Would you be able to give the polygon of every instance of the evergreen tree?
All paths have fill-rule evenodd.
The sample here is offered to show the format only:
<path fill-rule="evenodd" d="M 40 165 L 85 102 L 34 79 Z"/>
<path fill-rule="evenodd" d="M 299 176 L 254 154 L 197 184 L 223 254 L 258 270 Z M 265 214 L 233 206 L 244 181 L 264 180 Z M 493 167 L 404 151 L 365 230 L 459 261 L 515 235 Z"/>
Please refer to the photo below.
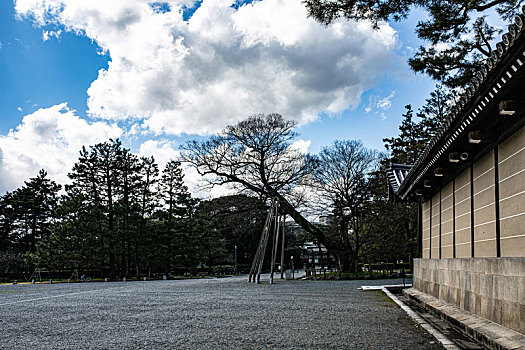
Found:
<path fill-rule="evenodd" d="M 11 217 L 6 219 L 10 233 L 9 239 L 13 245 L 18 245 L 21 250 L 33 253 L 36 251 L 36 245 L 41 241 L 49 236 L 50 232 L 50 227 L 54 221 L 55 217 L 55 211 L 58 204 L 58 193 L 62 187 L 47 177 L 47 172 L 42 169 L 37 176 L 24 182 L 23 186 L 14 191 L 11 195 L 6 195 L 10 203 L 8 213 Z"/>
<path fill-rule="evenodd" d="M 430 94 L 430 98 L 426 99 L 426 104 L 418 111 L 417 116 L 419 120 L 414 120 L 413 111 L 411 105 L 405 105 L 406 111 L 403 115 L 403 119 L 399 128 L 400 134 L 395 137 L 383 139 L 386 148 L 391 154 L 389 161 L 393 163 L 414 164 L 415 162 L 425 149 L 430 140 L 434 137 L 446 119 L 450 114 L 450 104 L 454 96 L 452 92 L 438 85 L 434 91 Z"/>
<path fill-rule="evenodd" d="M 149 220 L 159 205 L 158 202 L 157 193 L 155 189 L 158 179 L 159 172 L 158 167 L 153 157 L 143 157 L 139 160 L 141 164 L 140 169 L 141 178 L 139 191 L 140 196 L 138 202 L 140 209 L 138 228 L 137 234 L 134 237 L 133 246 L 134 244 L 134 253 L 135 271 L 138 278 L 140 271 L 140 263 L 147 265 L 150 256 L 148 248 L 154 246 L 154 242 L 147 242 L 147 232 L 158 232 L 152 229 L 147 230 Z"/>
<path fill-rule="evenodd" d="M 390 161 L 394 163 L 409 164 L 413 164 L 424 149 L 427 141 L 423 135 L 423 128 L 421 124 L 413 120 L 413 111 L 411 105 L 405 105 L 406 112 L 402 115 L 403 119 L 399 128 L 400 132 L 397 137 L 387 138 L 383 139 L 386 148 L 391 154 Z"/>
<path fill-rule="evenodd" d="M 165 245 L 165 273 L 167 274 L 171 269 L 174 255 L 179 255 L 179 259 L 184 255 L 186 262 L 191 259 L 191 255 L 188 249 L 193 246 L 190 241 L 188 221 L 191 217 L 194 205 L 194 201 L 183 181 L 184 176 L 180 161 L 171 160 L 166 164 L 159 182 L 159 196 L 163 208 L 162 212 L 162 216 L 164 220 L 163 241 Z M 174 250 L 174 243 L 178 244 Z"/>

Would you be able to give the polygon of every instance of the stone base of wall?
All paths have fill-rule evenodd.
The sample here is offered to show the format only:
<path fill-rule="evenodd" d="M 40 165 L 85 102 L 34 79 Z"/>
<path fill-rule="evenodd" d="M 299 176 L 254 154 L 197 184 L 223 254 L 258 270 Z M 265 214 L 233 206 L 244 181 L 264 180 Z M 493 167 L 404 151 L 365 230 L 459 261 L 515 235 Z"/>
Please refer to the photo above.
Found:
<path fill-rule="evenodd" d="M 461 332 L 480 343 L 484 348 L 492 350 L 525 350 L 525 335 L 491 321 L 458 308 L 449 303 L 439 300 L 429 295 L 416 290 L 412 288 L 403 290 L 404 295 L 421 306 L 431 313 L 445 320 Z"/>
<path fill-rule="evenodd" d="M 462 258 L 460 259 L 414 259 L 414 269 L 413 288 L 471 313 L 475 314 L 523 334 L 525 334 L 525 258 Z"/>

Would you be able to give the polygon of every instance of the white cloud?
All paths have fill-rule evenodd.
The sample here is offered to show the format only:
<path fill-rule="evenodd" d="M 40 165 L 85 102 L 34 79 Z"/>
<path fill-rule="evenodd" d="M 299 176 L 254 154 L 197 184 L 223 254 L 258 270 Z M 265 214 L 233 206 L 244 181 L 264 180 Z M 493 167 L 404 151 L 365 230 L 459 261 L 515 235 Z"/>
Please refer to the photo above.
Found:
<path fill-rule="evenodd" d="M 58 39 L 60 36 L 62 32 L 61 30 L 55 31 L 50 31 L 44 30 L 42 33 L 42 39 L 44 42 L 49 40 L 50 38 L 54 37 Z"/>
<path fill-rule="evenodd" d="M 52 179 L 62 184 L 68 181 L 67 175 L 78 158 L 78 153 L 83 145 L 91 145 L 112 138 L 120 137 L 122 130 L 115 125 L 109 125 L 105 122 L 88 122 L 75 115 L 75 111 L 68 108 L 66 102 L 47 108 L 38 110 L 30 115 L 26 115 L 16 129 L 11 131 L 5 136 L 0 136 L 0 193 L 12 190 L 22 185 L 24 181 L 37 175 L 38 171 L 44 168 Z"/>
<path fill-rule="evenodd" d="M 17 111 L 22 112 L 22 108 L 21 107 L 17 107 Z"/>
<path fill-rule="evenodd" d="M 316 119 L 319 113 L 337 114 L 359 103 L 361 94 L 383 76 L 386 70 L 395 66 L 396 32 L 386 24 L 375 32 L 367 23 L 340 22 L 326 28 L 307 18 L 304 4 L 299 0 L 265 0 L 243 5 L 238 10 L 232 7 L 233 0 L 205 0 L 188 21 L 183 21 L 181 8 L 193 2 L 168 1 L 172 11 L 156 11 L 145 0 L 16 0 L 16 10 L 21 18 L 29 17 L 42 26 L 49 23 L 91 38 L 111 57 L 107 70 L 102 69 L 88 91 L 89 113 L 93 116 L 112 120 L 137 119 L 152 132 L 173 134 L 214 132 L 253 113 L 277 112 L 305 123 Z"/>
<path fill-rule="evenodd" d="M 435 50 L 439 53 L 446 51 L 446 50 L 450 49 L 450 45 L 447 43 L 441 42 L 443 43 L 439 43 L 435 45 L 434 46 Z"/>
<path fill-rule="evenodd" d="M 296 140 L 291 146 L 290 144 L 290 148 L 298 151 L 303 154 L 307 154 L 310 146 L 311 144 L 311 140 Z"/>
<path fill-rule="evenodd" d="M 171 160 L 178 160 L 180 156 L 180 152 L 176 150 L 172 141 L 166 140 L 147 140 L 140 145 L 139 150 L 139 155 L 147 157 L 154 156 L 155 160 L 159 166 L 159 169 L 162 170 L 166 164 Z"/>
<path fill-rule="evenodd" d="M 392 99 L 395 95 L 396 91 L 392 91 L 390 95 L 386 97 L 379 100 L 377 104 L 377 108 L 382 110 L 385 111 L 391 108 L 392 104 Z"/>

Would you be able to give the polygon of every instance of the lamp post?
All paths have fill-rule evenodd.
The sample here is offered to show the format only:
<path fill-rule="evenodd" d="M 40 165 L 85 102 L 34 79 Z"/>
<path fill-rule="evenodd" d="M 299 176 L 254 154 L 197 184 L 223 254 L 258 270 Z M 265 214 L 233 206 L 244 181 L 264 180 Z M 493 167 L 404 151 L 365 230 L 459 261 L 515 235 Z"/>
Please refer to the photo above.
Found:
<path fill-rule="evenodd" d="M 238 274 L 237 257 L 237 245 L 235 245 L 234 248 L 234 259 L 235 259 L 234 274 L 236 275 Z"/>
<path fill-rule="evenodd" d="M 295 273 L 294 268 L 294 262 L 293 258 L 295 257 L 292 256 L 290 257 L 291 261 L 292 275 L 292 280 L 294 280 L 294 271 Z"/>

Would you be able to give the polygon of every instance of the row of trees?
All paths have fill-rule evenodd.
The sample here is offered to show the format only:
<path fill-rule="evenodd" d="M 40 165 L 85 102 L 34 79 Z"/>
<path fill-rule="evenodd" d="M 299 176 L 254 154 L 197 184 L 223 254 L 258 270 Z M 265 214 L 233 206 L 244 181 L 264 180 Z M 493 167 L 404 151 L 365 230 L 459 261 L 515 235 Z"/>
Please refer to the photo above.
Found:
<path fill-rule="evenodd" d="M 64 191 L 41 170 L 37 176 L 26 181 L 23 186 L 0 197 L 0 262 L 3 272 L 25 273 L 28 277 L 36 267 L 58 270 L 100 271 L 100 275 L 109 277 L 136 276 L 155 273 L 168 273 L 177 268 L 194 267 L 202 263 L 213 265 L 233 264 L 234 245 L 243 253 L 254 251 L 265 217 L 265 209 L 260 200 L 241 195 L 199 202 L 192 198 L 184 184 L 181 162 L 169 161 L 160 173 L 153 157 L 138 157 L 122 146 L 118 139 L 81 149 L 80 156 L 69 175 L 70 181 Z M 239 263 L 248 263 L 249 257 L 242 254 L 239 258 Z"/>
<path fill-rule="evenodd" d="M 387 185 L 384 173 L 385 168 L 390 161 L 409 163 L 414 161 L 418 154 L 437 130 L 439 123 L 447 116 L 446 91 L 439 88 L 418 113 L 419 120 L 414 120 L 411 106 L 407 106 L 399 136 L 384 140 L 391 156 L 365 148 L 360 141 L 335 141 L 331 146 L 323 148 L 318 155 L 303 154 L 291 145 L 297 136 L 294 130 L 295 123 L 277 114 L 255 115 L 236 125 L 227 127 L 223 132 L 202 141 L 191 141 L 184 146 L 183 160 L 194 167 L 212 185 L 228 184 L 262 198 L 278 198 L 283 212 L 288 215 L 317 241 L 323 244 L 336 259 L 341 270 L 357 271 L 360 260 L 389 260 L 406 259 L 414 254 L 416 239 L 416 218 L 414 205 L 389 202 L 387 196 Z M 311 218 L 319 215 L 332 215 L 331 224 L 325 227 L 313 224 Z"/>
<path fill-rule="evenodd" d="M 440 88 L 429 98 L 414 120 L 412 108 L 408 105 L 398 136 L 384 140 L 390 156 L 368 149 L 359 141 L 336 141 L 316 155 L 303 154 L 291 145 L 298 134 L 293 129 L 296 124 L 277 114 L 255 115 L 205 140 L 188 142 L 184 147 L 182 160 L 193 166 L 212 186 L 227 184 L 237 189 L 239 194 L 200 202 L 192 198 L 184 184 L 181 161 L 169 161 L 161 173 L 153 157 L 138 157 L 122 146 L 120 140 L 112 140 L 82 149 L 78 160 L 69 174 L 70 182 L 64 189 L 49 178 L 43 169 L 21 187 L 0 197 L 0 255 L 4 270 L 13 270 L 25 265 L 28 273 L 35 267 L 46 267 L 50 269 L 97 269 L 109 277 L 149 274 L 156 272 L 168 273 L 177 267 L 192 267 L 204 263 L 208 265 L 232 264 L 234 246 L 239 248 L 239 263 L 248 264 L 252 259 L 265 219 L 267 198 L 279 198 L 283 214 L 287 214 L 306 231 L 309 237 L 325 245 L 336 259 L 341 270 L 357 271 L 359 262 L 390 261 L 409 258 L 414 252 L 416 228 L 414 206 L 389 202 L 384 171 L 389 162 L 412 163 L 448 113 L 447 102 L 451 95 Z M 311 219 L 320 215 L 329 215 L 333 218 L 328 226 L 314 225 Z"/>

